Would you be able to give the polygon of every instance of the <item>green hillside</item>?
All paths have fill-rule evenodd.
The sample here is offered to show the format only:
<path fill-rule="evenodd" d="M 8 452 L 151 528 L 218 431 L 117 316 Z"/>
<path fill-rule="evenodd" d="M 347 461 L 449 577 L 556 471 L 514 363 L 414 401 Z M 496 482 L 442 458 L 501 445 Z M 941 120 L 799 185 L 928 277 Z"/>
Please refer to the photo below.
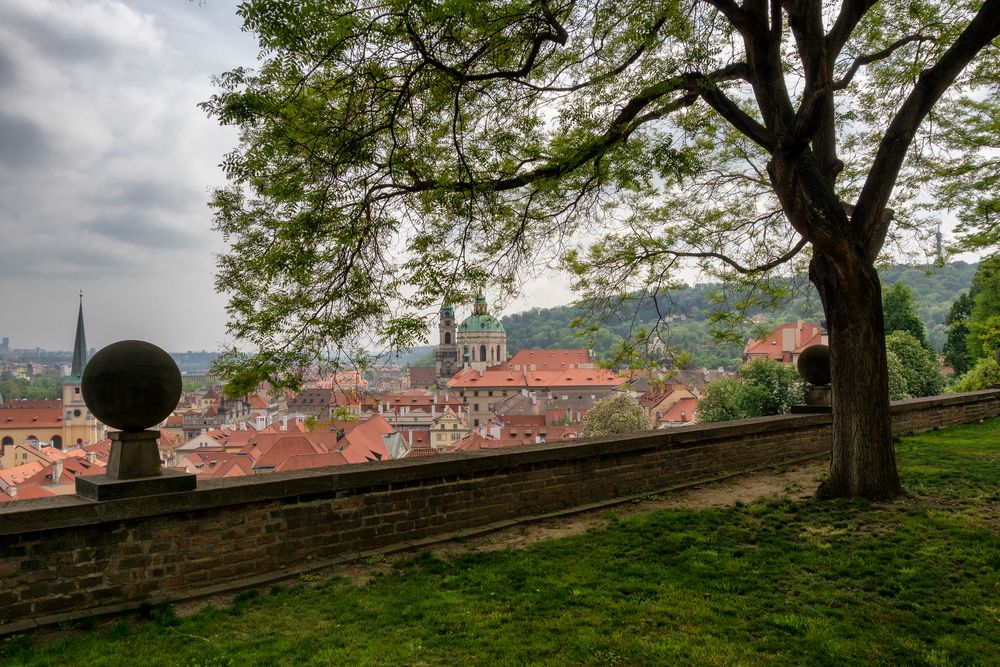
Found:
<path fill-rule="evenodd" d="M 586 314 L 579 306 L 562 306 L 542 309 L 537 308 L 503 317 L 502 322 L 508 334 L 509 353 L 528 348 L 590 347 L 605 361 L 611 357 L 616 346 L 643 327 L 647 328 L 661 319 L 670 320 L 665 333 L 670 345 L 690 353 L 690 366 L 735 368 L 741 358 L 742 344 L 716 342 L 711 335 L 710 314 L 718 310 L 719 285 L 703 284 L 659 294 L 659 312 L 652 299 L 635 299 L 627 316 L 618 315 L 595 322 L 589 331 L 574 329 L 570 323 Z M 883 286 L 903 281 L 916 295 L 918 313 L 926 326 L 930 343 L 939 351 L 946 337 L 944 320 L 952 303 L 962 291 L 969 289 L 978 264 L 957 262 L 941 266 L 892 266 L 881 271 Z M 750 310 L 747 314 L 760 321 L 757 330 L 799 319 L 822 322 L 823 314 L 819 296 L 808 282 L 805 278 L 787 281 L 784 285 L 793 296 L 777 311 Z M 730 295 L 730 302 L 738 300 L 739 295 Z"/>

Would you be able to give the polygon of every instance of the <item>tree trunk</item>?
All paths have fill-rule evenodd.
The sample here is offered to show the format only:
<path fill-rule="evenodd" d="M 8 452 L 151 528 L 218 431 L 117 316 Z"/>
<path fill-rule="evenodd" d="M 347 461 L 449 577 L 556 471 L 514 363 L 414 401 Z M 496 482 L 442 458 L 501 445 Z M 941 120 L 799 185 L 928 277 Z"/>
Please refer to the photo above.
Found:
<path fill-rule="evenodd" d="M 861 497 L 872 500 L 887 500 L 897 497 L 902 491 L 896 467 L 889 406 L 884 327 L 880 283 L 874 266 L 858 254 L 850 251 L 834 258 L 817 250 L 810 264 L 810 279 L 819 291 L 826 312 L 831 358 L 831 379 L 833 412 L 831 465 L 828 479 L 821 486 L 818 493 L 823 497 Z"/>

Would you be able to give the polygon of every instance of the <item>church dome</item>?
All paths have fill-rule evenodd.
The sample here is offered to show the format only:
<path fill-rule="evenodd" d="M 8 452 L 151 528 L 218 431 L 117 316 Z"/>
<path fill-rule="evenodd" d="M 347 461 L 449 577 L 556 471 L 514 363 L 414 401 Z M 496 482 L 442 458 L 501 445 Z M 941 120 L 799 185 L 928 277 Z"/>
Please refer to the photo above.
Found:
<path fill-rule="evenodd" d="M 469 333 L 475 332 L 504 331 L 504 328 L 498 319 L 488 313 L 486 303 L 485 297 L 481 292 L 477 297 L 474 307 L 473 314 L 466 318 L 459 326 L 458 331 Z"/>

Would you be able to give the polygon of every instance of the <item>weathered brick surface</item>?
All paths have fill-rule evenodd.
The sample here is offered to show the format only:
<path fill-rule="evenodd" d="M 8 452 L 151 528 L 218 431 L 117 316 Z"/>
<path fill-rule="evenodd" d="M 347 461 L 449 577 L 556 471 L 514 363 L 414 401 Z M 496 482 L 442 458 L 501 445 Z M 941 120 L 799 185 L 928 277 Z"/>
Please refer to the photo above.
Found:
<path fill-rule="evenodd" d="M 503 521 L 613 499 L 782 462 L 826 454 L 830 445 L 829 415 L 793 415 L 602 440 L 544 444 L 509 450 L 203 482 L 196 491 L 143 499 L 96 503 L 73 496 L 9 503 L 0 508 L 0 626 L 43 616 L 153 600 L 182 598 L 288 572 L 330 559 L 397 546 L 408 542 Z M 911 433 L 1000 415 L 1000 390 L 900 402 L 892 406 L 895 433 Z"/>

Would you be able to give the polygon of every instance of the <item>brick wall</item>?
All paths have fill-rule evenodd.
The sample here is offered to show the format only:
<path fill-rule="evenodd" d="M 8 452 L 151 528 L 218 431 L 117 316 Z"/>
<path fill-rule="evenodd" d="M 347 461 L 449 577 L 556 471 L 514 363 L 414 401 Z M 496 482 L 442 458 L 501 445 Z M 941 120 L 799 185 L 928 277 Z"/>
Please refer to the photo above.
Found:
<path fill-rule="evenodd" d="M 489 527 L 527 517 L 711 479 L 763 466 L 828 454 L 830 415 L 790 415 L 589 441 L 541 444 L 512 449 L 199 482 L 197 491 L 98 503 L 71 496 L 21 501 L 0 506 L 0 635 L 95 613 L 117 613 L 147 602 L 178 600 L 268 583 L 362 554 L 418 545 L 458 531 Z M 892 406 L 895 433 L 910 433 L 1000 415 L 1000 390 L 898 402 Z"/>

